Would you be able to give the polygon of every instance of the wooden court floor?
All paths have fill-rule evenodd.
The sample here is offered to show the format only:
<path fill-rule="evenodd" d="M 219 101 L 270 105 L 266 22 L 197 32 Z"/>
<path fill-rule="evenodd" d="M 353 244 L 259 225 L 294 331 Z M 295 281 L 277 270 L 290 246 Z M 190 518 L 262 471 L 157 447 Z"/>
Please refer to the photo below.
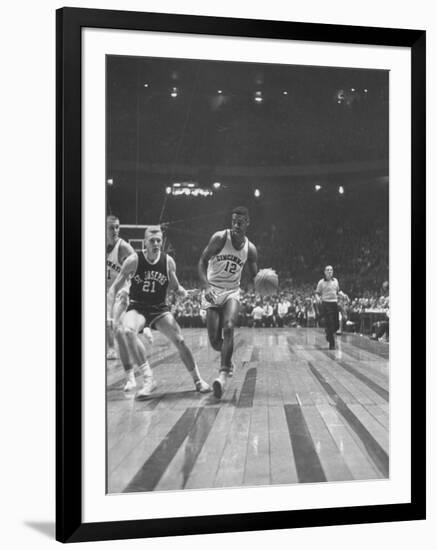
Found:
<path fill-rule="evenodd" d="M 244 329 L 237 329 L 234 355 L 235 371 L 221 400 L 217 401 L 212 394 L 198 395 L 175 349 L 159 334 L 154 331 L 155 341 L 151 365 L 159 386 L 147 401 L 135 401 L 135 394 L 123 392 L 124 376 L 119 361 L 108 361 L 107 373 L 107 493 L 172 490 L 377 479 L 389 477 L 389 377 L 388 344 L 370 341 L 368 337 L 349 334 L 337 338 L 338 350 L 328 352 L 322 329 Z M 194 354 L 204 379 L 211 383 L 218 373 L 219 357 L 209 346 L 205 329 L 184 329 L 184 336 Z"/>

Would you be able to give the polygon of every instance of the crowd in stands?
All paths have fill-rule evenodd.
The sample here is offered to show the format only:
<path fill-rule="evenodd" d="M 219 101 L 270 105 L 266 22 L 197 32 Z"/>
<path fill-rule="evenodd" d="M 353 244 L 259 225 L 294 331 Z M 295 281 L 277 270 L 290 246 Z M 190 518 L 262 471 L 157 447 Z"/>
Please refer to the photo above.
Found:
<path fill-rule="evenodd" d="M 373 231 L 365 232 L 351 225 L 345 224 L 339 225 L 333 234 L 323 219 L 308 226 L 306 233 L 300 234 L 298 239 L 283 239 L 281 231 L 272 243 L 266 235 L 262 235 L 257 244 L 258 254 L 266 265 L 270 265 L 280 272 L 282 281 L 317 281 L 324 266 L 328 264 L 333 265 L 336 273 L 341 280 L 342 287 L 349 293 L 362 297 L 366 291 L 377 290 L 382 281 L 388 278 L 388 231 L 386 226 L 379 227 Z"/>
<path fill-rule="evenodd" d="M 252 286 L 243 278 L 242 285 L 239 325 L 250 327 L 317 327 L 321 321 L 315 291 L 316 286 L 325 265 L 334 265 L 334 276 L 339 279 L 341 290 L 349 297 L 340 304 L 346 330 L 363 330 L 362 313 L 374 313 L 379 322 L 381 316 L 385 319 L 389 309 L 388 288 L 388 274 L 388 225 L 381 224 L 371 227 L 367 232 L 355 218 L 355 224 L 345 219 L 333 231 L 321 217 L 306 226 L 306 232 L 282 230 L 280 226 L 266 227 L 264 232 L 259 232 L 252 238 L 256 244 L 261 267 L 272 267 L 279 273 L 280 287 L 278 294 L 264 299 L 255 293 Z M 182 327 L 202 327 L 206 321 L 206 313 L 202 306 L 202 296 L 200 290 L 183 300 L 170 293 L 170 302 L 173 313 Z M 186 263 L 178 260 L 179 278 L 186 289 L 195 289 L 198 285 L 195 260 Z M 366 332 L 378 332 L 366 324 Z M 284 238 L 285 233 L 299 238 Z"/>
<path fill-rule="evenodd" d="M 320 212 L 315 212 L 310 221 L 306 210 L 299 211 L 295 202 L 296 213 L 288 218 L 280 211 L 275 224 L 260 224 L 255 227 L 251 227 L 250 238 L 257 248 L 260 267 L 271 267 L 277 271 L 280 281 L 284 288 L 300 288 L 309 282 L 315 286 L 326 264 L 334 265 L 335 276 L 339 278 L 343 290 L 349 295 L 364 297 L 370 291 L 378 291 L 381 282 L 388 279 L 389 266 L 388 249 L 389 236 L 387 223 L 374 221 L 370 224 L 366 216 L 359 220 L 355 211 L 344 215 L 342 219 L 334 221 L 323 214 L 323 206 Z M 203 249 L 206 245 L 205 232 L 208 236 L 215 231 L 209 228 L 200 234 L 193 231 L 190 235 L 184 233 L 171 235 L 169 240 L 174 248 L 179 275 L 183 279 L 194 279 L 197 275 L 197 263 Z"/>
<path fill-rule="evenodd" d="M 263 298 L 252 290 L 241 290 L 241 303 L 238 326 L 261 328 L 286 327 L 318 327 L 321 322 L 319 308 L 315 293 L 315 286 L 307 284 L 294 287 L 290 286 L 282 287 L 276 295 Z M 384 319 L 388 314 L 389 308 L 388 283 L 384 283 L 379 292 L 366 291 L 362 296 L 349 296 L 340 302 L 340 308 L 345 321 L 343 330 L 359 331 L 359 315 L 370 312 L 384 314 Z M 169 302 L 172 312 L 183 328 L 192 328 L 206 326 L 206 311 L 202 307 L 203 294 L 200 290 L 196 290 L 183 299 L 177 297 L 172 291 L 169 295 Z M 186 289 L 192 289 L 196 281 L 188 281 Z M 378 327 L 370 327 L 374 333 Z"/>

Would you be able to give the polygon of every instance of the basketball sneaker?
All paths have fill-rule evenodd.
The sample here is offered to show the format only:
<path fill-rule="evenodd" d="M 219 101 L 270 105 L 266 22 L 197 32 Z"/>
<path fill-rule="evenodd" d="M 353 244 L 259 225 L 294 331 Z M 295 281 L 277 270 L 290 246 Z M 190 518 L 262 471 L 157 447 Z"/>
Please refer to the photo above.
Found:
<path fill-rule="evenodd" d="M 150 395 L 156 388 L 157 384 L 154 378 L 152 377 L 148 377 L 144 379 L 144 383 L 142 388 L 138 391 L 136 395 L 136 399 L 140 400 L 147 399 Z"/>
<path fill-rule="evenodd" d="M 203 380 L 201 379 L 200 379 L 195 382 L 196 391 L 200 393 L 206 393 L 211 392 L 211 388 L 210 385 Z"/>
<path fill-rule="evenodd" d="M 149 378 L 153 378 L 152 370 L 150 366 L 150 364 L 148 360 L 146 360 L 139 368 L 144 378 L 144 382 L 145 381 Z"/>
<path fill-rule="evenodd" d="M 214 395 L 218 400 L 222 397 L 225 387 L 225 385 L 227 377 L 227 372 L 225 371 L 220 371 L 219 377 L 213 382 L 213 389 Z"/>
<path fill-rule="evenodd" d="M 127 392 L 130 391 L 134 390 L 136 387 L 136 381 L 133 369 L 131 369 L 127 374 L 127 378 L 123 391 Z"/>

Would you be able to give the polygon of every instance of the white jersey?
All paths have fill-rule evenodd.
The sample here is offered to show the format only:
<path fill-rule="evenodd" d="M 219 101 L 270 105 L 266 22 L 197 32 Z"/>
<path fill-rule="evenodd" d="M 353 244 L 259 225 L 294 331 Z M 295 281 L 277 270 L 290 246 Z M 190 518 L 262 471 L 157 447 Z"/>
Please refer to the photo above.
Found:
<path fill-rule="evenodd" d="M 226 238 L 225 243 L 220 252 L 210 258 L 207 271 L 207 278 L 210 285 L 223 289 L 230 290 L 239 288 L 243 268 L 248 256 L 249 241 L 246 237 L 243 247 L 239 250 L 235 249 L 232 243 L 230 230 L 225 230 L 222 235 L 226 234 Z"/>
<path fill-rule="evenodd" d="M 119 262 L 119 249 L 123 239 L 119 238 L 116 243 L 112 250 L 106 255 L 106 290 L 108 291 L 111 286 L 120 272 L 122 266 Z M 127 280 L 122 289 L 129 288 L 129 283 Z"/>

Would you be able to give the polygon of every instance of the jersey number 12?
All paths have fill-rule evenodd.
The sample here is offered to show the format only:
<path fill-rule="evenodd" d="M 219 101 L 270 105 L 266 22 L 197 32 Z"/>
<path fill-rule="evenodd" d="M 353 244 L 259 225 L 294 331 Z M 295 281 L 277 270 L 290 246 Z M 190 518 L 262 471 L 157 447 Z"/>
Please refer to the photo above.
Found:
<path fill-rule="evenodd" d="M 233 262 L 227 261 L 224 270 L 230 273 L 231 274 L 235 274 L 237 269 L 237 264 Z"/>

